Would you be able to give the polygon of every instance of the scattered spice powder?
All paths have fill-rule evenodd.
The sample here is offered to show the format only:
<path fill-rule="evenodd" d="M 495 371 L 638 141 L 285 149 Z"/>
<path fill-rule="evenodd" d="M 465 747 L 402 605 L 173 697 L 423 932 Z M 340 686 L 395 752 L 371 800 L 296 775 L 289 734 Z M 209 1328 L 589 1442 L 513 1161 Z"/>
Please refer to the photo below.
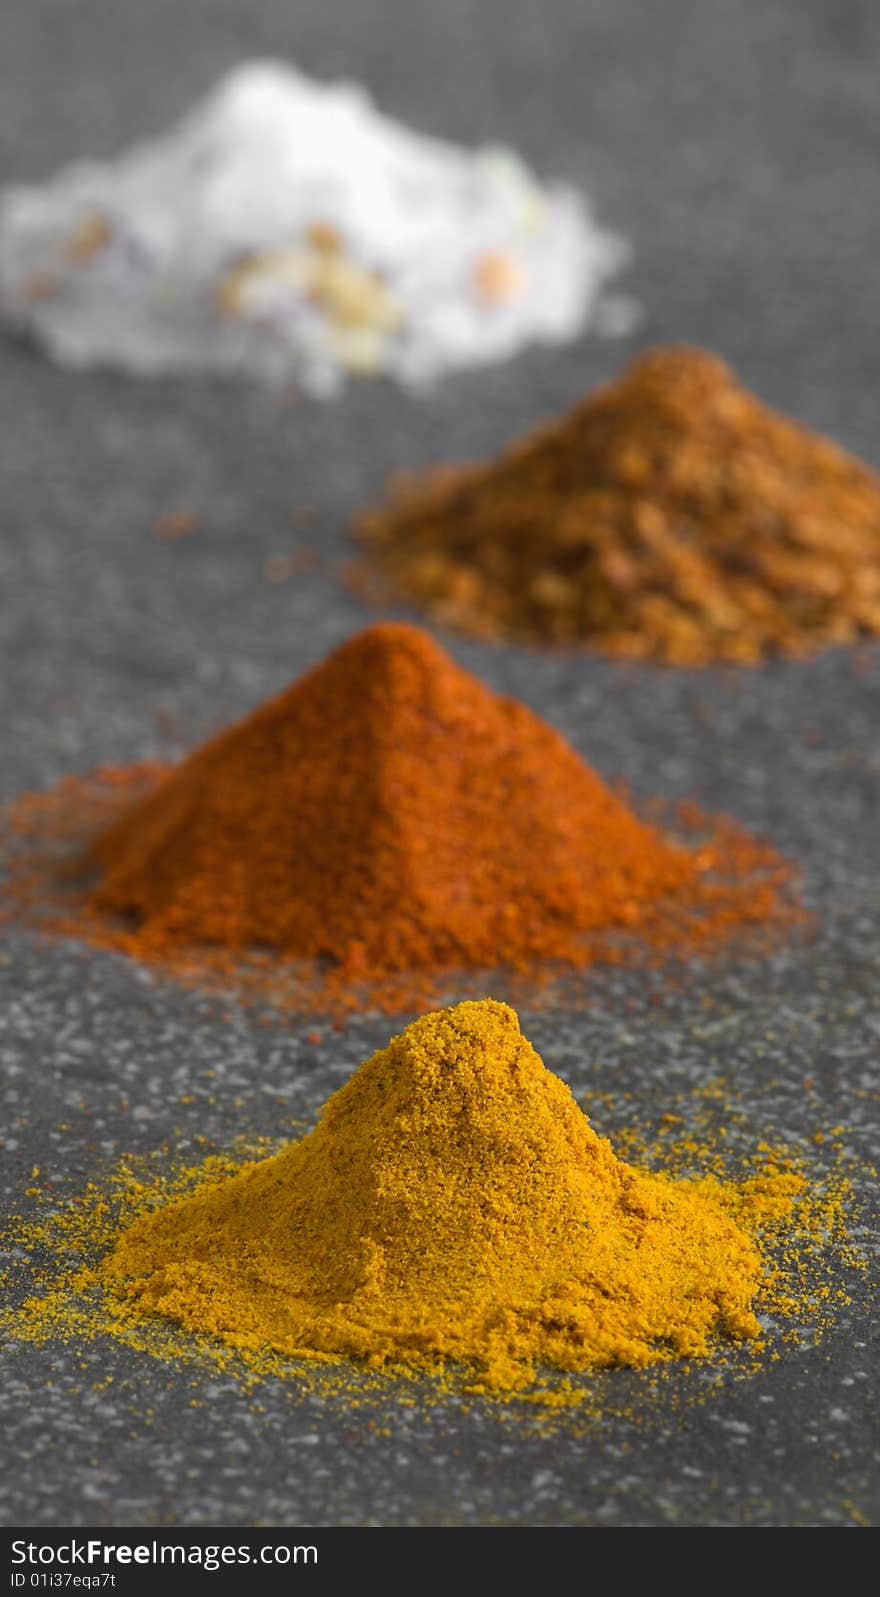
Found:
<path fill-rule="evenodd" d="M 437 972 L 503 966 L 528 971 L 551 961 L 582 968 L 600 958 L 623 959 L 627 943 L 668 953 L 709 949 L 748 928 L 777 924 L 794 913 L 784 891 L 791 870 L 777 855 L 727 822 L 690 815 L 701 841 L 688 848 L 637 816 L 553 729 L 520 703 L 497 695 L 455 664 L 427 635 L 405 624 L 383 624 L 360 633 L 291 687 L 165 773 L 144 772 L 145 794 L 131 801 L 139 771 L 115 773 L 93 842 L 74 860 L 83 884 L 61 920 L 61 928 L 138 957 L 190 968 L 194 949 L 212 946 L 227 971 L 250 950 L 269 951 L 274 959 L 324 962 L 328 989 L 350 991 L 352 983 L 375 983 L 370 1001 L 383 1005 L 381 982 L 392 974 L 416 973 L 408 1004 L 394 985 L 384 1007 L 427 1007 Z M 37 794 L 18 804 L 12 825 L 51 834 L 53 800 Z M 70 837 L 76 786 L 66 783 L 55 807 Z M 33 872 L 26 858 L 21 872 L 35 900 Z"/>
<path fill-rule="evenodd" d="M 769 409 L 741 387 L 721 360 L 697 348 L 657 349 L 634 362 L 617 381 L 590 396 L 569 415 L 524 439 L 496 462 L 398 483 L 387 506 L 364 516 L 355 531 L 369 558 L 352 576 L 369 593 L 391 593 L 424 606 L 439 622 L 482 637 L 594 646 L 617 655 L 694 666 L 718 659 L 751 664 L 770 654 L 797 654 L 880 635 L 880 478 L 835 445 Z"/>
<path fill-rule="evenodd" d="M 100 1326 L 137 1345 L 138 1329 L 167 1320 L 257 1361 L 273 1353 L 300 1361 L 355 1359 L 386 1372 L 463 1370 L 470 1391 L 534 1395 L 539 1370 L 575 1373 L 607 1366 L 643 1367 L 678 1359 L 704 1358 L 738 1343 L 762 1343 L 757 1311 L 799 1314 L 804 1307 L 772 1261 L 773 1241 L 784 1245 L 811 1199 L 803 1176 L 763 1153 L 757 1174 L 733 1183 L 713 1175 L 684 1179 L 629 1166 L 595 1133 L 566 1086 L 543 1065 L 508 1007 L 487 998 L 423 1016 L 367 1061 L 326 1104 L 316 1128 L 300 1141 L 236 1170 L 215 1159 L 195 1192 L 156 1205 L 106 1238 L 103 1258 L 81 1267 L 68 1284 L 34 1296 L 4 1322 L 11 1335 L 34 1340 Z M 89 1238 L 76 1205 L 63 1229 L 72 1255 Z M 103 1305 L 78 1320 L 71 1303 L 97 1290 Z M 550 1401 L 578 1401 L 570 1385 L 546 1389 Z M 826 1203 L 823 1229 L 835 1222 Z"/>
<path fill-rule="evenodd" d="M 173 542 L 193 535 L 199 530 L 200 518 L 194 511 L 178 510 L 161 516 L 153 523 L 153 535 L 163 541 Z"/>
<path fill-rule="evenodd" d="M 291 554 L 270 556 L 263 564 L 263 580 L 275 585 L 282 584 L 294 576 L 304 574 L 317 568 L 321 561 L 316 551 L 302 547 Z"/>

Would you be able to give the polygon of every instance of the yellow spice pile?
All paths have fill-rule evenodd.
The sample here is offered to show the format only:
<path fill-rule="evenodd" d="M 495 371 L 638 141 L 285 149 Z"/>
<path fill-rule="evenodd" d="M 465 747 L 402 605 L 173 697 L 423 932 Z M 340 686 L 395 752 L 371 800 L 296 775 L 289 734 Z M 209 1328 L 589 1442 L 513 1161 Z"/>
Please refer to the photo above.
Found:
<path fill-rule="evenodd" d="M 746 1339 L 759 1334 L 752 1304 L 765 1272 L 760 1252 L 720 1183 L 675 1181 L 628 1167 L 592 1129 L 566 1086 L 546 1068 L 522 1034 L 512 1009 L 486 999 L 425 1015 L 368 1060 L 328 1102 L 317 1127 L 298 1144 L 134 1221 L 99 1268 L 101 1279 L 129 1317 L 161 1316 L 245 1350 L 269 1349 L 299 1357 L 351 1355 L 379 1365 L 434 1367 L 453 1359 L 473 1370 L 479 1387 L 509 1392 L 529 1385 L 539 1364 L 570 1372 L 617 1364 L 640 1367 L 673 1357 L 706 1355 L 716 1334 Z M 767 1211 L 784 1212 L 803 1183 L 782 1175 L 764 1192 Z"/>

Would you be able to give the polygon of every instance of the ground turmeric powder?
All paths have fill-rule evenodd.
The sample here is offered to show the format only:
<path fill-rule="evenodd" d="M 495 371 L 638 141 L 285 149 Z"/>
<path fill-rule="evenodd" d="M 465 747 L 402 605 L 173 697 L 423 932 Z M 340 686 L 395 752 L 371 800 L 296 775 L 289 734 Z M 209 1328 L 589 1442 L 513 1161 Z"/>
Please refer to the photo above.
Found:
<path fill-rule="evenodd" d="M 352 575 L 370 593 L 416 601 L 442 623 L 476 635 L 589 646 L 622 656 L 698 666 L 716 658 L 749 664 L 777 652 L 796 654 L 880 635 L 880 477 L 834 444 L 766 407 L 739 385 L 722 361 L 703 350 L 685 347 L 653 350 L 568 415 L 529 436 L 485 466 L 436 470 L 425 479 L 400 483 L 386 506 L 362 517 L 356 530 L 368 558 Z"/>
<path fill-rule="evenodd" d="M 88 874 L 60 924 L 75 935 L 192 973 L 195 950 L 214 947 L 208 965 L 228 978 L 254 949 L 272 950 L 274 976 L 281 960 L 322 962 L 326 990 L 349 992 L 353 984 L 373 983 L 365 1002 L 382 1004 L 381 983 L 391 973 L 423 973 L 392 988 L 383 1006 L 392 1011 L 430 1007 L 437 995 L 425 973 L 504 966 L 532 970 L 554 960 L 576 968 L 623 953 L 622 939 L 669 954 L 704 948 L 789 913 L 781 890 L 790 872 L 782 860 L 734 827 L 697 816 L 698 845 L 689 847 L 637 816 L 552 728 L 523 705 L 495 694 L 452 661 L 426 633 L 405 624 L 382 624 L 354 636 L 299 681 L 197 750 L 175 770 L 144 773 L 149 792 L 134 801 L 116 773 L 116 816 L 108 825 L 105 795 L 100 828 L 78 865 Z M 76 787 L 66 783 L 57 802 L 68 837 L 76 809 Z M 46 820 L 46 802 L 18 805 L 17 823 Z"/>
<path fill-rule="evenodd" d="M 99 1268 L 104 1287 L 116 1298 L 116 1319 L 166 1318 L 246 1351 L 269 1348 L 299 1358 L 352 1355 L 374 1366 L 438 1367 L 450 1359 L 471 1369 L 478 1390 L 513 1391 L 529 1386 L 538 1365 L 573 1372 L 611 1365 L 642 1367 L 664 1360 L 707 1355 L 716 1337 L 757 1338 L 760 1329 L 752 1307 L 765 1273 L 761 1253 L 717 1181 L 676 1181 L 631 1168 L 594 1132 L 568 1090 L 545 1066 L 520 1031 L 516 1014 L 504 1004 L 487 999 L 424 1015 L 366 1062 L 327 1103 L 318 1126 L 300 1142 L 134 1221 Z M 798 1177 L 781 1175 L 769 1204 L 778 1219 L 802 1184 Z"/>

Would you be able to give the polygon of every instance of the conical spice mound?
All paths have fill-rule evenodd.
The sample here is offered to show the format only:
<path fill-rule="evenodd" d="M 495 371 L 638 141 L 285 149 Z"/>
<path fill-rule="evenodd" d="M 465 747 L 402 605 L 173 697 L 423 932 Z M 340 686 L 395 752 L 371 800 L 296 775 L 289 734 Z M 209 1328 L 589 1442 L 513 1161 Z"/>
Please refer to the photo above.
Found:
<path fill-rule="evenodd" d="M 102 1266 L 103 1281 L 137 1319 L 157 1314 L 247 1349 L 271 1349 L 297 1356 L 336 1354 L 429 1367 L 449 1358 L 478 1369 L 485 1385 L 504 1390 L 527 1384 L 537 1364 L 572 1372 L 613 1363 L 641 1367 L 669 1357 L 705 1355 L 714 1336 L 753 1337 L 759 1331 L 751 1307 L 764 1271 L 755 1244 L 726 1213 L 717 1189 L 638 1172 L 617 1159 L 608 1142 L 596 1135 L 564 1084 L 547 1069 L 521 1033 L 515 1012 L 499 1002 L 484 1000 L 424 1015 L 367 1061 L 327 1103 L 317 1127 L 302 1141 L 220 1183 L 137 1220 Z"/>
<path fill-rule="evenodd" d="M 761 404 L 717 357 L 693 347 L 652 350 L 562 418 L 529 435 L 486 466 L 442 470 L 401 486 L 386 505 L 360 519 L 359 534 L 370 561 L 359 569 L 359 584 L 417 602 L 443 623 L 477 635 L 590 646 L 625 656 L 696 666 L 717 658 L 746 663 L 777 653 L 798 653 L 880 635 L 880 477 L 830 441 Z"/>
<path fill-rule="evenodd" d="M 589 933 L 644 929 L 669 905 L 668 941 L 676 918 L 690 909 L 704 913 L 702 933 L 773 916 L 776 890 L 751 880 L 747 847 L 733 863 L 734 886 L 709 885 L 720 858 L 709 848 L 689 852 L 637 818 L 554 730 L 521 704 L 495 694 L 454 663 L 423 631 L 388 623 L 362 631 L 285 692 L 198 750 L 145 798 L 128 807 L 93 846 L 88 862 L 100 873 L 89 904 L 97 912 L 124 918 L 132 929 L 131 952 L 147 956 L 190 943 L 269 949 L 289 957 L 328 958 L 343 970 L 364 975 L 455 966 L 524 965 L 549 959 L 589 963 Z"/>

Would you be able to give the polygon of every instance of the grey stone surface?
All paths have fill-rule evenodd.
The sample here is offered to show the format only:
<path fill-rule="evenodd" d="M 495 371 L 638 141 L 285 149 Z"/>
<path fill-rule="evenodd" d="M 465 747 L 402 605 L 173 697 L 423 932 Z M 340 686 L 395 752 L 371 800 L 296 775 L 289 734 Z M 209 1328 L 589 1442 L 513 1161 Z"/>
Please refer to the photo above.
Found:
<path fill-rule="evenodd" d="M 463 139 L 508 139 L 541 168 L 585 182 L 606 222 L 633 237 L 637 259 L 627 284 L 646 304 L 644 325 L 623 344 L 593 340 L 450 383 L 418 402 L 384 384 L 358 387 L 328 408 L 241 388 L 62 375 L 22 346 L 0 344 L 2 798 L 91 766 L 176 751 L 259 702 L 368 618 L 336 580 L 349 513 L 375 496 L 390 468 L 490 452 L 520 429 L 558 411 L 643 344 L 685 337 L 720 349 L 760 394 L 876 461 L 880 216 L 876 203 L 878 11 L 868 0 L 669 0 L 660 10 L 625 0 L 404 4 L 402 0 L 214 0 L 116 1 L 6 0 L 0 20 L 0 159 L 5 175 L 38 178 L 78 151 L 112 152 L 139 130 L 159 129 L 242 55 L 279 52 L 317 73 L 361 76 L 395 115 Z M 852 1302 L 820 1345 L 786 1349 L 760 1370 L 672 1371 L 658 1386 L 624 1371 L 595 1382 L 603 1421 L 542 1427 L 482 1405 L 347 1408 L 268 1383 L 256 1403 L 233 1380 L 165 1366 L 114 1347 L 5 1348 L 0 1406 L 4 1439 L 0 1519 L 19 1524 L 845 1526 L 877 1520 L 875 1315 L 865 1283 L 854 1277 Z M 674 988 L 643 976 L 595 972 L 583 986 L 588 1005 L 523 1014 L 526 1033 L 586 1101 L 598 1094 L 600 1131 L 688 1106 L 706 1078 L 723 1077 L 747 1129 L 808 1144 L 816 1128 L 841 1123 L 865 1178 L 877 1156 L 880 661 L 876 650 L 742 673 L 633 670 L 596 659 L 483 648 L 453 640 L 455 657 L 546 714 L 602 771 L 649 792 L 721 805 L 801 861 L 816 925 L 761 959 L 693 969 Z M 3 1202 L 15 1210 L 34 1162 L 66 1193 L 120 1152 L 202 1132 L 222 1146 L 240 1132 L 277 1132 L 286 1115 L 308 1117 L 390 1027 L 373 1016 L 309 1043 L 309 1021 L 261 1028 L 252 1014 L 150 978 L 123 959 L 13 933 L 0 949 Z M 304 539 L 322 551 L 321 567 L 278 586 L 264 581 L 264 562 Z M 151 536 L 157 515 L 183 508 L 200 515 L 199 533 L 173 545 Z M 306 506 L 316 513 L 306 533 L 291 518 Z"/>

